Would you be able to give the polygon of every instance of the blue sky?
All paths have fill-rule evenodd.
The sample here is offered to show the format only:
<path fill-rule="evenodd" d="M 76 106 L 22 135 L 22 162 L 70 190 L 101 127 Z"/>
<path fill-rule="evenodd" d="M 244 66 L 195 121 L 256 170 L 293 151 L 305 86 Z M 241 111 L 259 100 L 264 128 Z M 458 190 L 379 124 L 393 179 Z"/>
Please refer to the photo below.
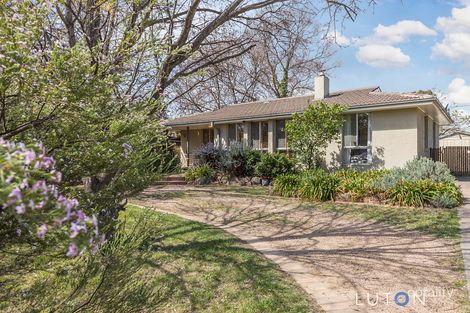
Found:
<path fill-rule="evenodd" d="M 342 28 L 338 27 L 336 39 L 342 46 L 336 54 L 341 66 L 330 73 L 331 90 L 346 89 L 367 86 L 380 85 L 383 91 L 411 91 L 421 89 L 431 89 L 443 93 L 447 100 L 455 106 L 470 112 L 470 0 L 379 0 L 378 4 L 359 15 L 355 22 L 346 22 Z"/>

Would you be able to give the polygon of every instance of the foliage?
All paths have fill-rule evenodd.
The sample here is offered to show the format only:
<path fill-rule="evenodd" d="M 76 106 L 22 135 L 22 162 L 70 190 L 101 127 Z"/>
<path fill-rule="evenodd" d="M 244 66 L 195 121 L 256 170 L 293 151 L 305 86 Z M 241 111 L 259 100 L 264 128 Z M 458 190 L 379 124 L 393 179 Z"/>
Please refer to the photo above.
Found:
<path fill-rule="evenodd" d="M 221 161 L 221 165 L 223 173 L 227 175 L 232 176 L 239 177 L 246 176 L 247 172 L 247 160 L 249 148 L 243 145 L 242 143 L 232 142 L 226 151 L 224 158 Z"/>
<path fill-rule="evenodd" d="M 144 188 L 163 172 L 173 170 L 178 162 L 173 149 L 167 138 L 167 129 L 161 125 L 159 118 L 148 118 L 147 105 L 158 107 L 158 102 L 135 101 L 131 103 L 124 97 L 116 97 L 115 92 L 122 87 L 122 81 L 126 79 L 117 72 L 110 74 L 105 61 L 96 64 L 94 52 L 86 48 L 87 43 L 79 40 L 69 47 L 58 42 L 46 47 L 42 45 L 51 7 L 48 1 L 22 1 L 13 3 L 6 1 L 0 3 L 0 44 L 2 48 L 0 54 L 0 116 L 2 124 L 0 137 L 27 143 L 41 141 L 46 150 L 57 162 L 57 169 L 64 174 L 61 187 L 64 195 L 77 199 L 87 214 L 94 214 L 100 219 L 100 227 L 105 234 L 112 230 L 117 212 L 127 196 Z M 93 194 L 85 193 L 79 186 L 85 176 L 93 178 L 107 177 Z"/>
<path fill-rule="evenodd" d="M 362 201 L 365 197 L 372 196 L 378 192 L 374 187 L 374 183 L 389 172 L 386 170 L 378 170 L 358 171 L 350 169 L 343 169 L 335 172 L 334 175 L 339 178 L 340 183 L 338 189 L 339 193 L 348 193 L 353 201 Z"/>
<path fill-rule="evenodd" d="M 0 246 L 4 246 L 7 241 L 16 241 L 21 238 L 31 241 L 34 235 L 43 240 L 48 232 L 55 232 L 68 237 L 71 242 L 67 255 L 74 257 L 87 246 L 92 245 L 94 250 L 98 249 L 102 239 L 98 232 L 98 223 L 95 216 L 89 217 L 79 208 L 79 202 L 75 199 L 69 199 L 60 193 L 58 186 L 62 179 L 62 175 L 55 167 L 55 160 L 45 154 L 44 148 L 39 144 L 26 146 L 21 143 L 17 144 L 0 139 Z"/>
<path fill-rule="evenodd" d="M 279 153 L 266 153 L 261 156 L 261 160 L 256 166 L 255 172 L 258 175 L 265 178 L 271 179 L 275 178 L 280 175 L 283 174 L 293 173 L 295 166 L 295 162 L 287 156 L 283 154 Z"/>
<path fill-rule="evenodd" d="M 0 280 L 2 284 L 0 291 L 0 312 L 28 312 L 32 309 L 42 312 L 71 312 L 75 311 L 116 312 L 164 312 L 171 308 L 172 312 L 203 312 L 210 311 L 239 312 L 242 307 L 248 312 L 295 312 L 299 313 L 316 312 L 309 303 L 308 297 L 297 286 L 294 281 L 287 276 L 274 264 L 258 253 L 245 247 L 239 240 L 223 231 L 207 225 L 183 219 L 171 214 L 164 214 L 130 205 L 119 217 L 120 223 L 114 240 L 106 243 L 98 254 L 68 260 L 57 258 L 48 251 L 39 257 L 22 253 L 22 247 L 10 247 L 0 252 Z"/>
<path fill-rule="evenodd" d="M 246 157 L 246 174 L 247 176 L 251 176 L 255 175 L 256 171 L 256 165 L 261 162 L 261 159 L 262 155 L 261 151 L 253 149 L 251 149 L 247 152 Z"/>
<path fill-rule="evenodd" d="M 283 196 L 290 197 L 300 197 L 304 199 L 318 201 L 325 201 L 334 200 L 338 189 L 339 182 L 339 178 L 333 175 L 332 175 L 321 169 L 317 169 L 313 170 L 308 170 L 298 174 L 288 174 L 280 175 L 275 178 L 273 186 L 274 186 L 274 192 Z"/>
<path fill-rule="evenodd" d="M 299 174 L 281 174 L 274 179 L 273 186 L 273 190 L 275 193 L 285 197 L 295 197 L 299 196 L 299 191 L 302 181 L 302 176 Z"/>
<path fill-rule="evenodd" d="M 463 204 L 463 198 L 460 189 L 453 183 L 448 182 L 446 183 L 437 183 L 430 180 L 417 180 L 415 181 L 403 181 L 399 183 L 393 188 L 390 191 L 390 198 L 392 203 L 408 206 L 422 207 L 426 204 L 428 204 L 443 208 L 451 208 Z"/>
<path fill-rule="evenodd" d="M 185 176 L 185 180 L 189 182 L 194 182 L 198 184 L 206 184 L 210 183 L 213 179 L 215 175 L 215 172 L 206 164 L 195 167 L 191 168 L 190 168 L 186 171 Z"/>
<path fill-rule="evenodd" d="M 402 168 L 394 168 L 375 182 L 375 188 L 382 190 L 388 190 L 393 188 L 402 181 L 408 181 L 429 180 L 438 183 L 455 183 L 455 178 L 451 173 L 449 169 L 445 163 L 433 161 L 432 159 L 421 157 L 423 158 L 416 158 L 407 162 Z"/>
<path fill-rule="evenodd" d="M 296 154 L 299 161 L 309 169 L 317 167 L 321 160 L 325 156 L 327 145 L 331 142 L 339 139 L 340 134 L 340 130 L 343 124 L 344 119 L 342 114 L 347 110 L 344 106 L 332 104 L 328 104 L 322 101 L 317 102 L 309 105 L 307 109 L 301 114 L 295 113 L 291 120 L 287 121 L 285 129 L 289 142 L 290 147 Z"/>
<path fill-rule="evenodd" d="M 301 185 L 299 191 L 299 196 L 305 199 L 317 201 L 327 201 L 334 200 L 336 195 L 339 182 L 339 179 L 321 169 L 313 170 L 305 171 L 302 175 L 302 180 Z"/>
<path fill-rule="evenodd" d="M 432 201 L 436 195 L 437 191 L 436 188 L 436 184 L 431 181 L 427 180 L 419 180 L 417 181 L 403 181 L 399 183 L 393 188 L 390 191 L 391 195 L 390 198 L 392 203 L 401 205 L 419 207 L 423 207 L 425 203 Z"/>
<path fill-rule="evenodd" d="M 193 157 L 194 155 L 194 162 L 196 166 L 207 165 L 211 168 L 215 170 L 220 170 L 222 167 L 221 163 L 225 156 L 226 152 L 223 150 L 215 146 L 211 143 L 202 146 L 194 152 Z"/>

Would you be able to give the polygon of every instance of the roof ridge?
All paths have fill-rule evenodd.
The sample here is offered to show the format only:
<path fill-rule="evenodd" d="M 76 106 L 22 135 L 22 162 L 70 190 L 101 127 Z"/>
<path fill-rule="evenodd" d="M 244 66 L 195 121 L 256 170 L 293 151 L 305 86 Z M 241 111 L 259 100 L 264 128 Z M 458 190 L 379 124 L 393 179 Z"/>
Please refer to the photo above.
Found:
<path fill-rule="evenodd" d="M 372 92 L 375 90 L 380 89 L 380 86 L 376 85 L 371 85 L 373 86 L 369 86 L 357 88 L 344 89 L 338 90 L 335 91 L 330 93 L 330 95 L 332 94 L 336 94 L 340 93 L 349 92 L 365 90 L 372 89 L 371 93 Z"/>
<path fill-rule="evenodd" d="M 410 92 L 384 92 L 382 91 L 378 92 L 372 91 L 371 94 L 390 95 L 409 96 L 415 97 L 418 98 L 434 98 L 435 96 L 427 94 L 422 94 Z"/>

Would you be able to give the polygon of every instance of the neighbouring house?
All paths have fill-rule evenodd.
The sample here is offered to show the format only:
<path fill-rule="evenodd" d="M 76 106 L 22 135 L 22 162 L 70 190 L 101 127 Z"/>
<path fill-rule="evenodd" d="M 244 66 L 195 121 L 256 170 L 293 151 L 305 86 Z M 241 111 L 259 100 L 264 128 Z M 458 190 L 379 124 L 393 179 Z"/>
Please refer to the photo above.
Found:
<path fill-rule="evenodd" d="M 470 146 L 470 132 L 463 130 L 457 130 L 450 132 L 441 136 L 439 140 L 439 146 L 443 147 L 454 146 Z"/>
<path fill-rule="evenodd" d="M 212 143 L 216 146 L 226 148 L 233 142 L 240 142 L 265 152 L 289 152 L 289 141 L 284 131 L 284 125 L 294 112 L 303 112 L 311 103 L 320 100 L 333 104 L 340 104 L 348 106 L 340 142 L 330 142 L 324 165 L 329 168 L 350 167 L 389 168 L 402 165 L 407 161 L 417 156 L 429 156 L 429 149 L 439 147 L 439 131 L 441 126 L 450 124 L 452 120 L 437 98 L 433 95 L 413 93 L 383 93 L 379 87 L 373 87 L 331 92 L 329 90 L 329 78 L 321 73 L 315 80 L 315 94 L 237 104 L 214 111 L 168 120 L 166 124 L 181 135 L 179 151 L 183 166 L 190 166 L 193 162 L 193 153 L 204 144 Z"/>

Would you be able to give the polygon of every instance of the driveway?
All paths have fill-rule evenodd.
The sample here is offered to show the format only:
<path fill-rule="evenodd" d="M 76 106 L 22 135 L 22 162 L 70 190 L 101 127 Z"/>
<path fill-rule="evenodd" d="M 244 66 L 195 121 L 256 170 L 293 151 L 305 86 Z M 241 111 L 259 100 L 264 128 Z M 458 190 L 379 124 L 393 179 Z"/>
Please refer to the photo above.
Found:
<path fill-rule="evenodd" d="M 279 265 L 281 269 L 291 275 L 304 290 L 327 312 L 465 312 L 461 302 L 466 296 L 465 290 L 457 287 L 465 280 L 461 268 L 461 256 L 458 242 L 436 238 L 416 232 L 402 230 L 380 223 L 358 220 L 342 214 L 329 213 L 296 200 L 270 196 L 251 195 L 245 192 L 234 192 L 221 188 L 206 188 L 186 190 L 151 187 L 130 202 L 219 227 L 235 235 Z M 404 295 L 395 299 L 401 306 L 395 303 L 394 298 L 400 290 L 407 292 L 409 302 Z"/>

